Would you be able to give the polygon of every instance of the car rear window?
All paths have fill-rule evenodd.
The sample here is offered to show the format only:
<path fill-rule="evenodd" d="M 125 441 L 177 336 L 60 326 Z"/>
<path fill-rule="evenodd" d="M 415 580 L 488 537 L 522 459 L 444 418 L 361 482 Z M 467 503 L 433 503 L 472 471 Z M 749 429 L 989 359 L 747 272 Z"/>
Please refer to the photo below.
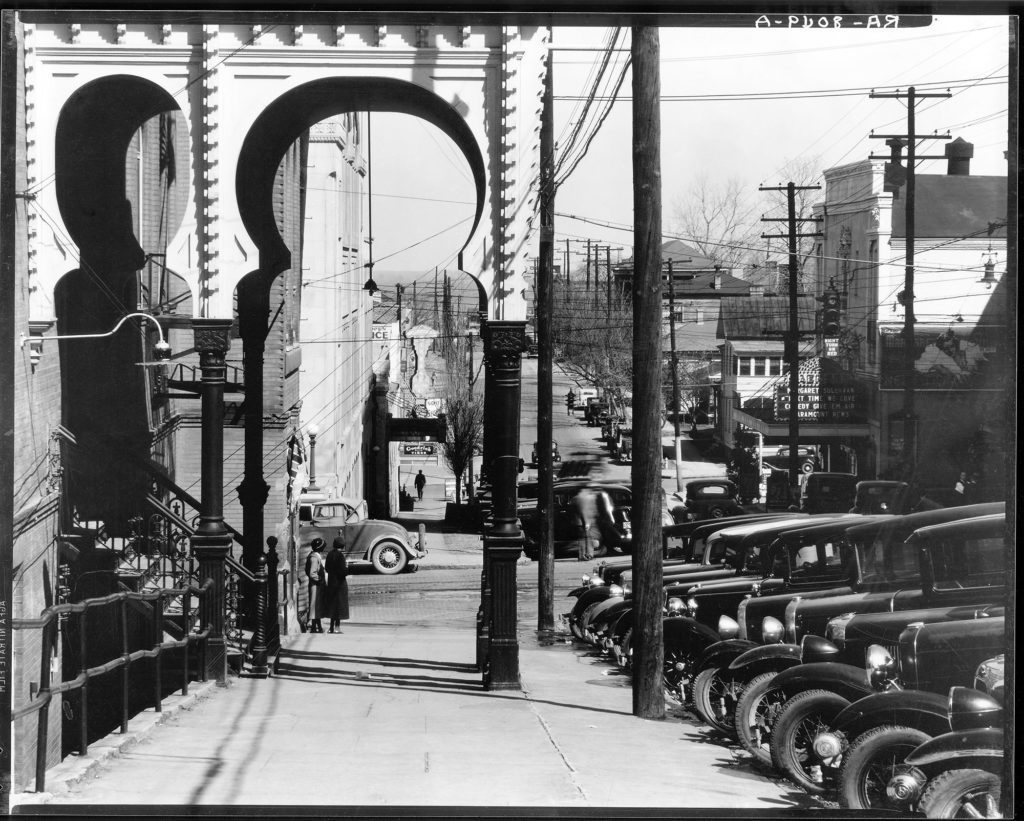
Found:
<path fill-rule="evenodd" d="M 694 497 L 709 496 L 723 496 L 728 495 L 729 491 L 724 485 L 706 485 L 700 487 L 689 489 L 689 495 Z"/>

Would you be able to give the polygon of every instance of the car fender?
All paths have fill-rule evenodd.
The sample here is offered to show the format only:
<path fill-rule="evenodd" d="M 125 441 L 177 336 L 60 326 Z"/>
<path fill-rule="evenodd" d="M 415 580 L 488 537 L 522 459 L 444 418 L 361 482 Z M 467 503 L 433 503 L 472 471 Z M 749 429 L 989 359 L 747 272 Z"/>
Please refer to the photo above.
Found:
<path fill-rule="evenodd" d="M 782 690 L 789 696 L 811 689 L 824 689 L 840 695 L 852 702 L 860 699 L 873 692 L 867 680 L 867 674 L 864 668 L 834 661 L 800 664 L 780 672 L 772 684 Z"/>
<path fill-rule="evenodd" d="M 697 668 L 701 670 L 712 667 L 716 668 L 727 667 L 737 657 L 749 649 L 760 646 L 754 642 L 744 639 L 730 639 L 718 641 L 712 644 L 707 648 L 698 663 Z"/>
<path fill-rule="evenodd" d="M 374 536 L 370 542 L 363 555 L 364 561 L 371 561 L 374 550 L 383 542 L 394 542 L 398 544 L 406 555 L 408 561 L 412 561 L 419 557 L 417 554 L 410 551 L 406 536 L 395 532 L 383 532 Z"/>
<path fill-rule="evenodd" d="M 906 764 L 924 769 L 936 765 L 946 765 L 956 760 L 967 759 L 1002 759 L 1004 752 L 1004 735 L 1003 730 L 994 727 L 941 734 L 923 743 L 910 753 L 905 760 Z"/>
<path fill-rule="evenodd" d="M 709 645 L 719 640 L 718 634 L 706 626 L 689 617 L 665 617 L 663 621 L 663 640 L 666 648 L 681 646 L 702 651 Z"/>
<path fill-rule="evenodd" d="M 593 588 L 589 586 L 580 586 L 573 589 L 567 593 L 567 597 L 572 597 L 577 598 L 581 595 L 586 591 Z"/>
<path fill-rule="evenodd" d="M 581 610 L 591 604 L 611 597 L 609 586 L 602 586 L 586 589 L 578 598 L 575 607 L 579 607 Z"/>
<path fill-rule="evenodd" d="M 758 645 L 740 654 L 730 663 L 729 668 L 738 678 L 749 680 L 756 676 L 766 672 L 780 672 L 801 663 L 801 649 L 799 645 L 789 644 L 771 644 L 767 645 Z"/>
<path fill-rule="evenodd" d="M 949 731 L 948 710 L 948 697 L 926 691 L 910 690 L 891 690 L 865 696 L 852 703 L 838 714 L 832 724 L 832 729 L 843 733 L 847 739 L 853 739 L 867 731 L 883 725 L 895 725 L 918 729 L 934 737 Z"/>

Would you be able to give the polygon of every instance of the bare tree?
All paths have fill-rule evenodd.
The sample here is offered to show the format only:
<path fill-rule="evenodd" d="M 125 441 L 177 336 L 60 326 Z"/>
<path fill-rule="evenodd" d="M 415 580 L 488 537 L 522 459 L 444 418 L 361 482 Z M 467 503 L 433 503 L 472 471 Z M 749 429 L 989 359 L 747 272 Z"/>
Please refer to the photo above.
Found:
<path fill-rule="evenodd" d="M 677 356 L 676 367 L 679 389 L 679 412 L 689 413 L 692 425 L 696 426 L 697 412 L 709 408 L 712 394 L 712 367 L 717 357 L 715 352 L 689 352 Z M 665 383 L 663 393 L 666 399 L 666 406 L 671 407 L 674 388 L 671 379 L 672 375 L 671 366 L 665 370 Z"/>
<path fill-rule="evenodd" d="M 754 256 L 760 243 L 761 228 L 759 220 L 757 187 L 736 178 L 713 182 L 703 172 L 688 186 L 686 194 L 675 198 L 673 205 L 673 222 L 683 241 L 697 249 L 701 254 L 726 268 L 739 267 Z"/>
<path fill-rule="evenodd" d="M 552 333 L 556 354 L 560 359 L 561 368 L 580 383 L 593 384 L 609 398 L 619 413 L 623 413 L 626 393 L 632 387 L 632 310 L 629 300 L 617 288 L 613 288 L 611 301 L 608 305 L 606 292 L 599 295 L 599 302 L 595 305 L 594 292 L 586 287 L 577 275 L 567 288 L 565 280 L 558 280 L 554 287 L 554 308 L 552 320 Z"/>
<path fill-rule="evenodd" d="M 778 172 L 779 179 L 796 184 L 795 207 L 798 234 L 808 234 L 815 231 L 815 223 L 808 220 L 812 215 L 812 206 L 821 199 L 822 193 L 807 187 L 815 184 L 822 177 L 819 157 L 799 157 L 787 161 Z M 818 240 L 813 237 L 803 236 L 797 238 L 797 253 L 801 291 L 805 291 L 810 284 L 807 280 L 807 262 L 812 256 Z M 768 191 L 764 193 L 764 217 L 784 217 L 789 213 L 786 191 Z M 772 259 L 782 265 L 789 266 L 788 241 L 778 240 L 772 245 L 766 245 L 766 252 L 758 261 Z M 771 223 L 784 234 L 785 223 Z M 784 283 L 775 283 L 776 287 L 785 288 Z M 777 233 L 773 230 L 766 233 Z"/>
<path fill-rule="evenodd" d="M 474 454 L 474 449 L 482 444 L 483 406 L 482 399 L 471 391 L 466 379 L 460 375 L 458 366 L 453 363 L 462 363 L 468 355 L 468 343 L 464 338 L 458 337 L 450 341 L 450 356 L 447 374 L 441 393 L 442 405 L 447 425 L 442 450 L 445 462 L 456 478 L 456 504 L 462 504 L 462 478 Z"/>

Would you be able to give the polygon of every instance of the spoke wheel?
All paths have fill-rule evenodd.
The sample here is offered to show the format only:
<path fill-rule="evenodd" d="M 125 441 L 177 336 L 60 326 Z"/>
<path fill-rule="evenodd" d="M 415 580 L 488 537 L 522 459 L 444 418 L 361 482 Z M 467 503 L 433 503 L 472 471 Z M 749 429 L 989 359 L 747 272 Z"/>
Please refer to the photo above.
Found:
<path fill-rule="evenodd" d="M 383 541 L 373 549 L 371 560 L 374 567 L 377 572 L 384 575 L 394 575 L 400 573 L 405 567 L 408 561 L 406 553 L 398 543 L 391 541 Z"/>
<path fill-rule="evenodd" d="M 841 805 L 845 808 L 862 810 L 869 809 L 904 809 L 904 805 L 893 802 L 887 795 L 886 789 L 890 779 L 906 769 L 904 762 L 907 755 L 930 737 L 926 732 L 908 727 L 887 725 L 869 731 L 858 736 L 844 756 L 839 775 L 839 796 Z"/>
<path fill-rule="evenodd" d="M 975 769 L 959 769 L 944 772 L 930 781 L 921 798 L 919 809 L 929 818 L 1000 818 L 1001 780 L 987 771 Z"/>
<path fill-rule="evenodd" d="M 719 668 L 707 668 L 699 673 L 694 680 L 692 691 L 692 705 L 696 713 L 707 723 L 720 732 L 732 735 L 735 731 L 735 721 L 734 717 L 737 693 L 737 682 L 727 677 L 723 677 L 723 670 Z"/>
<path fill-rule="evenodd" d="M 771 685 L 777 673 L 769 672 L 754 677 L 743 689 L 738 699 L 734 714 L 736 736 L 744 748 L 761 764 L 771 765 L 770 742 L 772 729 L 777 718 L 786 702 L 786 695 Z"/>
<path fill-rule="evenodd" d="M 666 690 L 683 700 L 685 684 L 691 679 L 695 659 L 693 653 L 681 647 L 675 646 L 665 648 L 663 669 L 664 673 L 664 683 Z"/>
<path fill-rule="evenodd" d="M 771 735 L 770 748 L 773 765 L 795 783 L 811 794 L 823 794 L 826 790 L 829 770 L 814 752 L 812 743 L 818 734 L 829 729 L 832 721 L 839 712 L 849 704 L 848 700 L 830 691 L 824 690 L 810 690 L 799 694 L 790 699 L 778 717 Z"/>

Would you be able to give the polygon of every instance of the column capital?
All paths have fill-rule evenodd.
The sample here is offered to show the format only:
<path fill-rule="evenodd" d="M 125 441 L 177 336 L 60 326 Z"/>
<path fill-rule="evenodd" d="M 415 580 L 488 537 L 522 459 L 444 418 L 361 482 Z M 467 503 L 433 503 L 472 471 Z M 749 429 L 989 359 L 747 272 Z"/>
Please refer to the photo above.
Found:
<path fill-rule="evenodd" d="M 230 347 L 232 320 L 215 318 L 192 318 L 195 347 L 200 353 L 219 354 L 226 354 Z"/>
<path fill-rule="evenodd" d="M 518 354 L 524 351 L 526 347 L 525 341 L 526 325 L 525 320 L 489 320 L 481 325 L 481 335 L 487 352 L 502 355 L 509 355 Z"/>

